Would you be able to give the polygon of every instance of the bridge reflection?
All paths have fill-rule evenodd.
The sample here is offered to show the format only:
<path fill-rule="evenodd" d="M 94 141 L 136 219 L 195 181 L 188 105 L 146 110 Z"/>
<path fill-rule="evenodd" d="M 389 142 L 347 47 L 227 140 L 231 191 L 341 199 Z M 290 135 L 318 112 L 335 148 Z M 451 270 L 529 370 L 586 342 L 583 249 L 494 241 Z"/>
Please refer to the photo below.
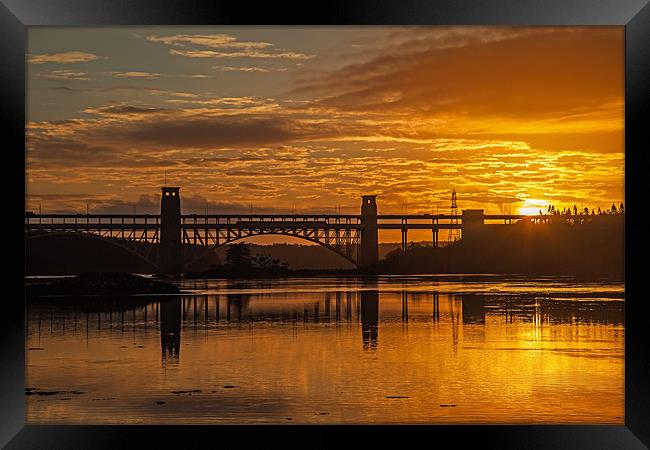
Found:
<path fill-rule="evenodd" d="M 161 301 L 159 305 L 160 315 L 160 333 L 162 358 L 163 364 L 171 363 L 172 364 L 177 364 L 179 360 L 180 354 L 181 328 L 181 321 L 182 311 L 180 298 L 175 298 Z"/>
<path fill-rule="evenodd" d="M 361 313 L 362 333 L 364 349 L 369 349 L 373 350 L 377 348 L 378 336 L 379 310 L 379 292 L 376 290 L 371 290 L 367 291 L 362 291 L 360 296 L 361 306 Z"/>
<path fill-rule="evenodd" d="M 461 297 L 462 320 L 464 324 L 485 324 L 485 295 L 471 294 L 463 294 Z"/>
<path fill-rule="evenodd" d="M 101 307 L 79 306 L 78 302 L 61 300 L 54 302 L 27 302 L 27 335 L 40 337 L 42 333 L 85 335 L 87 340 L 91 335 L 109 333 L 133 333 L 134 337 L 159 332 L 161 357 L 164 366 L 178 364 L 181 350 L 181 338 L 184 333 L 235 331 L 244 323 L 252 328 L 291 325 L 297 333 L 302 325 L 306 329 L 317 327 L 345 328 L 353 333 L 358 332 L 362 349 L 373 352 L 379 347 L 379 330 L 401 322 L 405 330 L 411 326 L 430 326 L 434 332 L 451 333 L 455 349 L 458 343 L 484 334 L 491 324 L 527 324 L 533 327 L 533 335 L 537 335 L 543 323 L 567 324 L 590 323 L 619 326 L 623 324 L 624 302 L 616 299 L 543 297 L 536 295 L 503 295 L 480 293 L 446 293 L 431 289 L 414 288 L 409 283 L 385 285 L 365 279 L 362 283 L 337 286 L 331 290 L 305 285 L 304 291 L 294 285 L 293 292 L 275 288 L 268 282 L 227 282 L 220 293 L 152 298 L 148 304 L 121 303 L 116 301 L 103 303 Z"/>

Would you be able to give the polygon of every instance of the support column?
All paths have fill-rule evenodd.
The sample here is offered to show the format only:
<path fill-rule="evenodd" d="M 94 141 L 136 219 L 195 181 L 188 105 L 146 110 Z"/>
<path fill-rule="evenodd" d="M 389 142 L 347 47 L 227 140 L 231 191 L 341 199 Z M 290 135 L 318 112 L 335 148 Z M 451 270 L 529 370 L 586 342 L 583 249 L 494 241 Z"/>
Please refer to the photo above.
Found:
<path fill-rule="evenodd" d="M 377 215 L 376 195 L 367 195 L 362 197 L 361 214 L 361 245 L 359 259 L 359 267 L 364 268 L 370 268 L 378 262 L 378 238 Z"/>
<path fill-rule="evenodd" d="M 160 329 L 161 341 L 162 361 L 164 365 L 169 362 L 178 363 L 180 349 L 181 327 L 181 301 L 177 296 L 175 298 L 160 302 L 158 304 L 160 308 Z"/>
<path fill-rule="evenodd" d="M 377 348 L 378 332 L 379 295 L 378 290 L 363 290 L 360 294 L 360 308 L 362 328 L 362 333 L 364 349 L 371 350 Z"/>
<path fill-rule="evenodd" d="M 438 245 L 438 234 L 439 230 L 438 225 L 438 220 L 436 219 L 432 219 L 432 247 L 437 249 Z"/>
<path fill-rule="evenodd" d="M 160 233 L 158 263 L 160 273 L 172 275 L 176 275 L 183 272 L 183 252 L 181 238 L 181 222 L 180 199 L 179 187 L 162 187 L 161 210 Z"/>
<path fill-rule="evenodd" d="M 463 240 L 467 242 L 477 243 L 482 240 L 485 228 L 484 219 L 484 210 L 463 210 L 462 212 L 461 235 Z"/>

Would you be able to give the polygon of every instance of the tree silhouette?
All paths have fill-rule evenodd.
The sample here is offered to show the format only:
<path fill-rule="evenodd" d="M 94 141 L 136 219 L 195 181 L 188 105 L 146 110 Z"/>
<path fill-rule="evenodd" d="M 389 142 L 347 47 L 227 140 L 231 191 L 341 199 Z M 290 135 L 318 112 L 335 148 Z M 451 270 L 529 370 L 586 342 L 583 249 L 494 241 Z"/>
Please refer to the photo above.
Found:
<path fill-rule="evenodd" d="M 273 259 L 270 255 L 262 254 L 257 254 L 252 260 L 254 265 L 260 268 L 272 268 L 283 267 L 287 266 L 287 263 L 282 262 L 278 259 Z"/>
<path fill-rule="evenodd" d="M 248 245 L 244 243 L 238 243 L 229 245 L 226 254 L 226 264 L 231 266 L 238 267 L 252 267 L 252 259 L 250 254 L 250 250 Z"/>

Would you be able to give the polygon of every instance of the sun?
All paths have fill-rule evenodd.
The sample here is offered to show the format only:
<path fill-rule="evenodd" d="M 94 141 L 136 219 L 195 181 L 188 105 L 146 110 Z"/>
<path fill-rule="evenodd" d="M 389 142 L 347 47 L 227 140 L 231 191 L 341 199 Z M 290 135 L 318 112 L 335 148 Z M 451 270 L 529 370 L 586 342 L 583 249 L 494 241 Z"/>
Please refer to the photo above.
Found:
<path fill-rule="evenodd" d="M 523 215 L 538 215 L 540 210 L 544 213 L 549 205 L 549 202 L 545 200 L 527 198 L 523 203 L 518 209 L 518 214 Z"/>

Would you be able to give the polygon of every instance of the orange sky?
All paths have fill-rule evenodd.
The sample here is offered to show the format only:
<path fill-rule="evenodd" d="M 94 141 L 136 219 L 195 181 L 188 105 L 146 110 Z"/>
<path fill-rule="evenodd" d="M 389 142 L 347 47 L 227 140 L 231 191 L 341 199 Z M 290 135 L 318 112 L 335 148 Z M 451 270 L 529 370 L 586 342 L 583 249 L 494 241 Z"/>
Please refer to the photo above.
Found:
<path fill-rule="evenodd" d="M 310 27 L 144 27 L 113 28 L 31 28 L 28 37 L 28 73 L 27 208 L 46 212 L 69 211 L 120 212 L 156 212 L 166 170 L 169 183 L 182 186 L 183 212 L 237 212 L 245 211 L 358 212 L 361 194 L 378 194 L 379 213 L 448 212 L 452 187 L 457 190 L 459 209 L 482 208 L 489 213 L 531 211 L 548 205 L 604 208 L 624 198 L 624 27 Z"/>

